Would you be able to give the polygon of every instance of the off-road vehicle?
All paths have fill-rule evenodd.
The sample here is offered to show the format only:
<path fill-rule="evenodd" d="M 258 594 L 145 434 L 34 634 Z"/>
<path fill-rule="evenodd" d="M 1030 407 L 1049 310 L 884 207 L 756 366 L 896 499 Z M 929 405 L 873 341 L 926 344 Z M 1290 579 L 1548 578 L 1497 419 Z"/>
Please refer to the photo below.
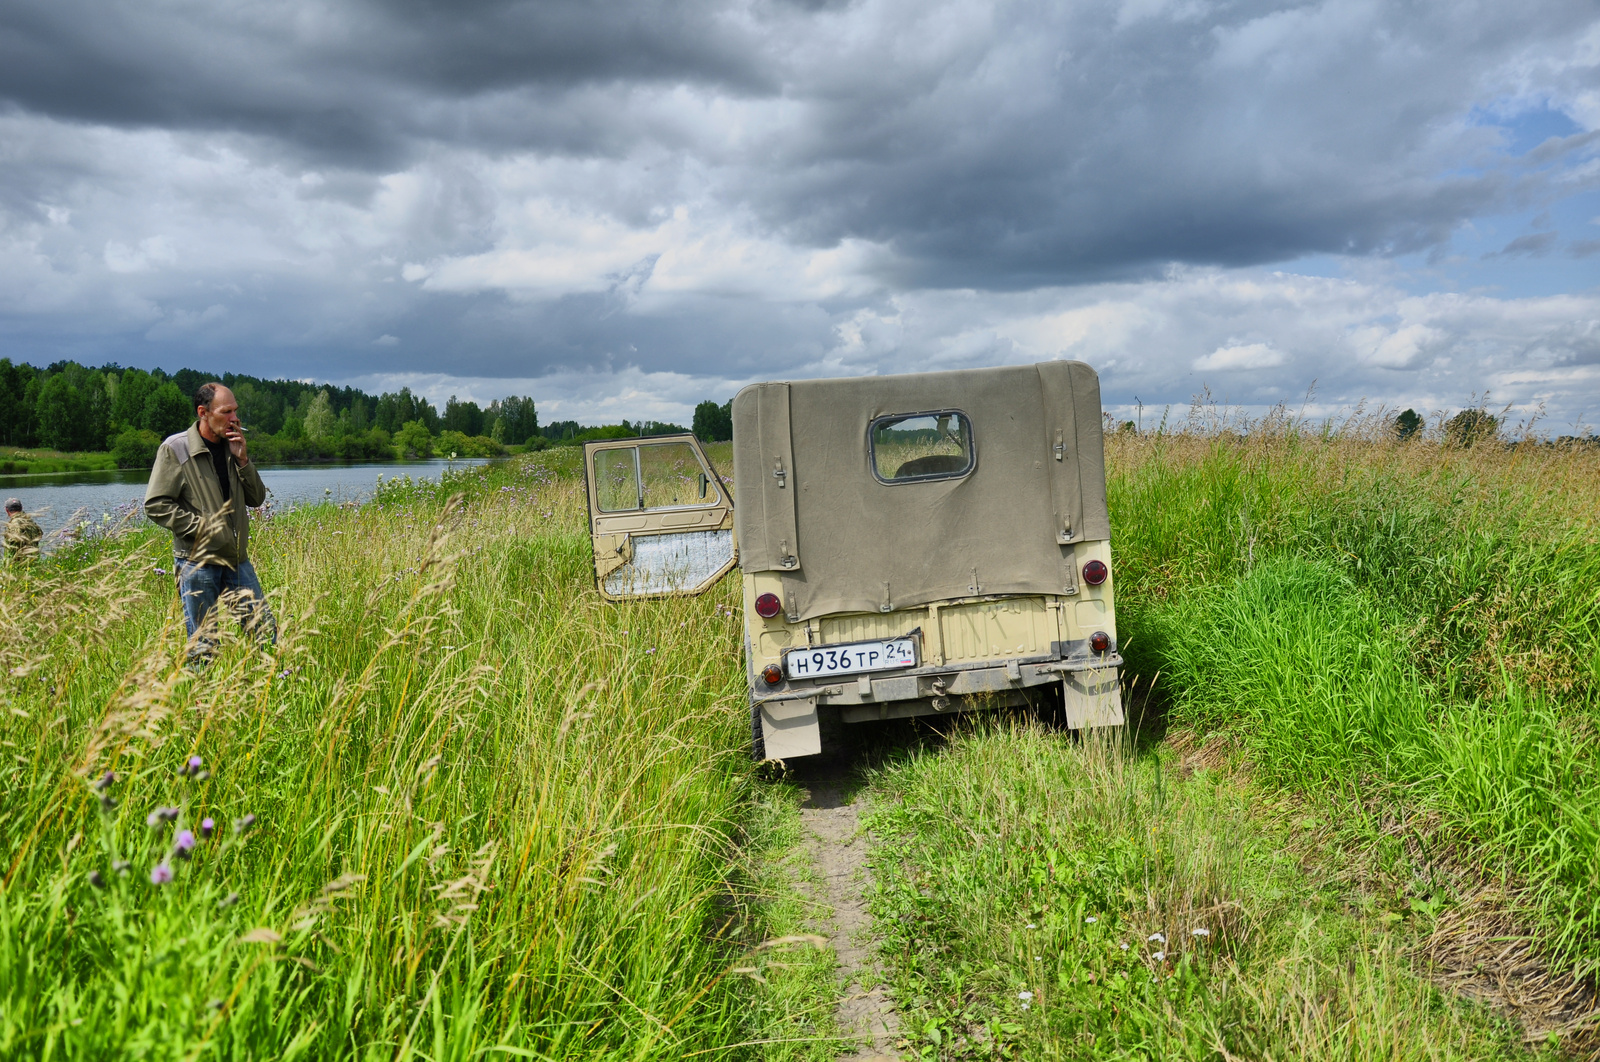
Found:
<path fill-rule="evenodd" d="M 734 500 L 692 435 L 589 443 L 585 459 L 597 575 L 602 595 L 611 599 L 703 592 L 736 564 L 741 568 L 753 739 L 757 757 L 780 759 L 817 754 L 831 725 L 1024 704 L 1049 706 L 1073 729 L 1122 723 L 1098 378 L 1085 363 L 1057 361 L 1017 367 L 750 385 L 734 398 Z"/>

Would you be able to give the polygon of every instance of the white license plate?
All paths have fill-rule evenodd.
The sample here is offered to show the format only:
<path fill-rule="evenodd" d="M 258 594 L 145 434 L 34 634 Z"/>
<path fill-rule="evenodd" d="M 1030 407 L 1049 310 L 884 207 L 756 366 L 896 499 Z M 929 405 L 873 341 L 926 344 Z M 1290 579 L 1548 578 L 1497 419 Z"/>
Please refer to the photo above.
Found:
<path fill-rule="evenodd" d="M 785 653 L 785 672 L 789 679 L 806 679 L 914 667 L 916 663 L 915 640 L 907 638 L 790 650 Z"/>

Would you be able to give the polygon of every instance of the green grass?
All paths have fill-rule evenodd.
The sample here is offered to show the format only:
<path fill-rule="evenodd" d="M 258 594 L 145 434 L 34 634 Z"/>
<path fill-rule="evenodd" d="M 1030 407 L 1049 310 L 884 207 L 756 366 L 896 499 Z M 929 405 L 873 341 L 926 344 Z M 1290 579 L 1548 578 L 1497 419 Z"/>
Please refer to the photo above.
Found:
<path fill-rule="evenodd" d="M 1461 450 L 1350 439 L 1304 439 L 1290 435 L 1277 438 L 1125 441 L 1111 486 L 1122 535 L 1117 548 L 1123 631 L 1139 670 L 1163 676 L 1177 726 L 1198 732 L 1227 732 L 1246 750 L 1253 774 L 1280 790 L 1342 792 L 1360 804 L 1359 791 L 1439 814 L 1446 836 L 1471 845 L 1482 876 L 1508 880 L 1557 968 L 1584 978 L 1600 973 L 1600 800 L 1595 788 L 1595 713 L 1600 671 L 1600 551 L 1594 536 L 1600 465 L 1590 453 L 1545 447 Z"/>
<path fill-rule="evenodd" d="M 799 941 L 816 919 L 794 885 L 806 875 L 795 790 L 750 768 L 736 579 L 700 598 L 607 606 L 595 594 L 577 448 L 559 448 L 433 482 L 396 478 L 364 509 L 308 508 L 258 521 L 251 549 L 284 631 L 271 652 L 233 639 L 205 674 L 188 673 L 165 539 L 153 530 L 71 546 L 36 569 L 0 573 L 0 1056 L 26 1058 L 829 1059 L 836 1047 L 832 956 Z M 1135 743 L 1115 748 L 993 718 L 940 742 L 900 744 L 869 761 L 876 913 L 911 1055 L 932 1058 L 1528 1058 L 1523 1027 L 1437 987 L 1428 942 L 1479 917 L 1479 886 L 1498 888 L 1554 977 L 1595 972 L 1600 956 L 1595 726 L 1600 684 L 1599 460 L 1543 447 L 1462 451 L 1272 426 L 1266 430 L 1107 438 L 1120 635 L 1147 724 Z M 171 856 L 175 831 L 218 822 L 188 862 Z M 204 758 L 205 780 L 179 776 L 189 755 Z M 732 470 L 727 444 L 709 449 L 724 477 Z M 177 821 L 151 829 L 147 815 L 176 807 Z M 114 771 L 106 811 L 92 782 Z"/>
<path fill-rule="evenodd" d="M 732 580 L 704 598 L 610 607 L 595 596 L 582 497 L 570 462 L 529 460 L 441 485 L 402 480 L 359 512 L 315 507 L 260 523 L 251 546 L 285 634 L 270 653 L 235 640 L 202 676 L 182 669 L 182 627 L 163 540 L 155 531 L 73 551 L 35 572 L 0 574 L 4 765 L 0 767 L 0 1056 L 63 1058 L 752 1058 L 751 1040 L 801 1040 L 817 1024 L 803 984 L 779 994 L 736 972 L 769 934 L 768 899 L 740 843 L 756 814 Z M 170 857 L 175 830 L 219 824 L 188 861 Z M 91 783 L 110 770 L 115 808 L 103 812 Z M 145 818 L 158 807 L 177 808 L 177 822 L 151 830 Z M 203 757 L 207 780 L 179 777 L 188 756 Z M 442 496 L 466 488 L 465 508 L 447 514 Z M 151 870 L 164 861 L 174 880 L 153 885 Z"/>
<path fill-rule="evenodd" d="M 1459 450 L 1424 441 L 1403 446 L 1361 429 L 1311 434 L 1281 423 L 1107 439 L 1108 481 L 1121 641 L 1144 719 L 1139 743 L 1115 755 L 1033 730 L 986 726 L 941 748 L 889 758 L 876 776 L 880 923 L 916 1033 L 914 1047 L 926 1057 L 1167 1057 L 1454 1058 L 1523 1056 L 1522 1036 L 1561 1027 L 1557 995 L 1600 968 L 1600 806 L 1594 776 L 1600 665 L 1600 548 L 1594 544 L 1600 461 L 1586 451 L 1529 445 Z M 1433 986 L 1443 976 L 1429 957 L 1440 932 L 1454 935 L 1490 980 L 1508 941 L 1528 932 L 1539 972 L 1508 990 L 1524 996 L 1520 1027 Z M 1158 970 L 1138 948 L 1154 932 L 1179 940 L 1186 926 L 1214 932 Z M 1232 910 L 1242 921 L 1224 935 L 1189 913 Z M 1550 1037 L 1592 1050 L 1593 1031 L 1582 1022 Z"/>
<path fill-rule="evenodd" d="M 1092 740 L 1078 746 L 1060 735 L 1000 720 L 959 731 L 947 747 L 894 756 L 874 772 L 878 924 L 883 927 L 912 1051 L 923 1058 L 1112 1059 L 1473 1059 L 1522 1056 L 1516 1030 L 1477 1008 L 1454 1003 L 1416 973 L 1406 954 L 1416 928 L 1363 912 L 1348 889 L 1302 872 L 1302 848 L 1282 815 L 1265 814 L 1257 795 L 1235 777 L 1202 771 L 1178 778 L 1170 753 L 1132 757 L 1118 745 Z"/>

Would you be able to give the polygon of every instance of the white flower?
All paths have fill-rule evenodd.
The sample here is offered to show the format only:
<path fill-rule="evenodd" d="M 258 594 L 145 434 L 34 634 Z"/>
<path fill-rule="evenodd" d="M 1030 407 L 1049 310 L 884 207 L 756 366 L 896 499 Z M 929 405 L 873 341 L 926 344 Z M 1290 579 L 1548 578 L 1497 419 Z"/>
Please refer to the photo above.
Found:
<path fill-rule="evenodd" d="M 1019 992 L 1017 998 L 1025 1003 L 1032 1000 L 1035 997 L 1031 991 L 1024 990 Z"/>
<path fill-rule="evenodd" d="M 1130 948 L 1129 944 L 1125 943 L 1121 943 L 1121 950 L 1128 951 Z"/>
<path fill-rule="evenodd" d="M 1086 924 L 1094 924 L 1098 921 L 1097 917 L 1089 916 L 1084 919 Z"/>
<path fill-rule="evenodd" d="M 1030 1009 L 1030 1004 L 1026 1002 L 1020 1003 L 1020 1009 L 1025 1011 Z"/>
<path fill-rule="evenodd" d="M 1208 929 L 1204 928 L 1197 928 L 1191 931 L 1191 935 L 1195 937 L 1208 937 L 1210 934 Z"/>
<path fill-rule="evenodd" d="M 1152 934 L 1147 938 L 1147 942 L 1158 942 L 1164 944 L 1166 943 L 1166 939 L 1163 934 L 1158 932 Z"/>
<path fill-rule="evenodd" d="M 1037 929 L 1037 925 L 1030 922 L 1024 927 L 1028 930 L 1033 930 Z"/>
<path fill-rule="evenodd" d="M 1165 957 L 1166 957 L 1164 951 L 1158 951 L 1152 956 L 1155 961 L 1159 962 L 1164 961 Z"/>

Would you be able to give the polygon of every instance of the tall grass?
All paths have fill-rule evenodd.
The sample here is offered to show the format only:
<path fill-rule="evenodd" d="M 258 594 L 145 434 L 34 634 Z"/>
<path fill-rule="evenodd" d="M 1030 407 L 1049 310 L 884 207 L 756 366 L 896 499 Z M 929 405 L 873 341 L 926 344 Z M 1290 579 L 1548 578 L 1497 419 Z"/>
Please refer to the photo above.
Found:
<path fill-rule="evenodd" d="M 1281 423 L 1255 432 L 1112 437 L 1109 454 L 1121 625 L 1135 669 L 1160 679 L 1174 701 L 1173 722 L 1198 732 L 1227 731 L 1247 749 L 1252 770 L 1262 782 L 1303 791 L 1342 791 L 1438 811 L 1452 836 L 1473 843 L 1481 873 L 1510 881 L 1541 930 L 1547 953 L 1572 975 L 1591 976 L 1600 971 L 1600 801 L 1595 795 L 1595 712 L 1600 691 L 1600 547 L 1594 538 L 1600 503 L 1600 460 L 1591 450 L 1532 445 L 1454 448 L 1435 442 L 1398 443 L 1371 432 L 1312 434 Z"/>
<path fill-rule="evenodd" d="M 271 650 L 234 637 L 203 674 L 183 669 L 183 633 L 164 540 L 154 531 L 79 549 L 38 570 L 0 572 L 4 766 L 0 766 L 0 1056 L 45 1058 L 643 1058 L 726 1057 L 748 1039 L 784 1039 L 786 1015 L 769 1003 L 759 1026 L 748 1013 L 756 982 L 730 972 L 766 929 L 736 850 L 752 798 L 733 581 L 698 599 L 612 607 L 594 594 L 581 486 L 559 454 L 439 485 L 398 481 L 359 512 L 320 506 L 261 522 L 252 551 L 285 633 Z M 184 830 L 196 837 L 189 859 L 177 851 Z"/>
<path fill-rule="evenodd" d="M 1135 758 L 1113 743 L 1089 740 L 1078 746 L 1037 728 L 989 721 L 956 735 L 947 748 L 893 757 L 875 773 L 876 906 L 909 1035 L 920 1057 L 1062 1059 L 1473 1059 L 1523 1056 L 1515 1031 L 1475 1008 L 1455 1005 L 1411 969 L 1404 927 L 1362 919 L 1342 891 L 1321 889 L 1303 874 L 1281 823 L 1261 815 L 1248 786 L 1202 773 L 1179 779 L 1168 754 Z"/>

